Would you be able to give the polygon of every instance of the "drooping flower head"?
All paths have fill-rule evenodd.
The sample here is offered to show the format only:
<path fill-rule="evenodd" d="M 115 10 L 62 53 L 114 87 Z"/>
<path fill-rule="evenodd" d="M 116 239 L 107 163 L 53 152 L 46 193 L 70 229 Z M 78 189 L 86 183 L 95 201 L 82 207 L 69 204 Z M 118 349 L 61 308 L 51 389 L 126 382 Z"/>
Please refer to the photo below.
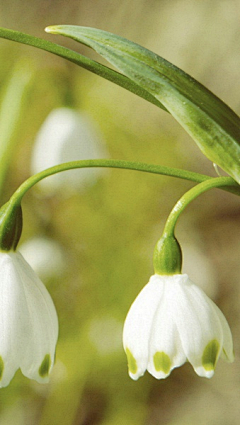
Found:
<path fill-rule="evenodd" d="M 14 375 L 17 369 L 21 369 L 24 375 L 39 382 L 47 382 L 49 374 L 53 366 L 55 355 L 55 349 L 58 336 L 58 319 L 53 302 L 46 288 L 30 266 L 16 249 L 21 234 L 22 224 L 21 207 L 8 202 L 0 210 L 0 387 L 6 387 Z"/>
<path fill-rule="evenodd" d="M 23 374 L 29 378 L 34 379 L 39 382 L 47 382 L 49 374 L 53 366 L 55 354 L 55 350 L 58 334 L 58 321 L 56 311 L 52 300 L 46 288 L 19 252 L 0 252 L 0 387 L 7 386 L 18 368 L 21 368 Z"/>
<path fill-rule="evenodd" d="M 147 369 L 156 379 L 166 378 L 173 369 L 180 366 L 188 360 L 198 375 L 209 378 L 213 376 L 216 364 L 220 356 L 225 360 L 233 361 L 233 346 L 231 332 L 227 322 L 222 312 L 207 296 L 203 291 L 192 282 L 186 274 L 178 274 L 167 276 L 154 274 L 135 300 L 130 309 L 125 322 L 123 336 L 124 347 L 128 358 L 130 376 L 135 380 L 142 376 Z"/>
<path fill-rule="evenodd" d="M 222 312 L 206 294 L 190 280 L 186 274 L 181 274 L 181 252 L 178 242 L 173 238 L 164 237 L 158 243 L 155 252 L 154 258 L 156 274 L 151 277 L 149 282 L 142 290 L 130 308 L 124 325 L 123 336 L 123 345 L 128 358 L 129 374 L 132 379 L 137 380 L 146 370 L 158 379 L 166 378 L 174 368 L 179 367 L 187 361 L 191 363 L 196 373 L 200 376 L 208 378 L 212 377 L 219 357 L 231 362 L 234 358 L 232 336 L 229 326 Z"/>

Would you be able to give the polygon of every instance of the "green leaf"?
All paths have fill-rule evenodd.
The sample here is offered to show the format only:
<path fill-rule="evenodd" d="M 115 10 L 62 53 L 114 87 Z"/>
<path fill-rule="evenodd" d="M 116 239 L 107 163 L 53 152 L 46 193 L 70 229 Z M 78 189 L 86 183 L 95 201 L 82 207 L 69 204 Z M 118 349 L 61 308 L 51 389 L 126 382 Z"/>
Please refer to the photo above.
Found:
<path fill-rule="evenodd" d="M 36 37 L 20 32 L 0 27 L 0 38 L 2 38 L 28 45 L 44 50 L 66 59 L 106 79 L 122 87 L 166 111 L 166 108 L 153 96 L 130 79 L 123 75 L 107 67 L 76 52 L 64 47 L 40 38 Z"/>
<path fill-rule="evenodd" d="M 17 132 L 19 123 L 24 111 L 24 102 L 32 74 L 31 63 L 26 61 L 26 59 L 23 61 L 19 61 L 15 66 L 6 87 L 4 87 L 3 96 L 1 99 L 0 112 L 0 190 L 0 194 L 2 191 L 6 174 L 12 159 L 12 156 L 15 150 L 15 146 L 18 141 Z"/>
<path fill-rule="evenodd" d="M 56 34 L 60 34 L 74 39 L 92 48 L 105 58 L 121 72 L 161 102 L 165 107 L 192 137 L 206 157 L 222 168 L 240 183 L 240 118 L 223 102 L 206 88 L 183 71 L 154 53 L 138 45 L 123 38 L 110 33 L 92 28 L 60 25 L 46 28 L 46 31 Z"/>

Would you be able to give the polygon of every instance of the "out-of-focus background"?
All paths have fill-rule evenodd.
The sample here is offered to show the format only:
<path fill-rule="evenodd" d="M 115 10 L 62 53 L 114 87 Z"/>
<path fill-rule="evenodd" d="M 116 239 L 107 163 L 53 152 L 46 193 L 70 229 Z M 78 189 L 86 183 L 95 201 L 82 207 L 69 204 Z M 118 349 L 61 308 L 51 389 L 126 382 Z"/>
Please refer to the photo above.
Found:
<path fill-rule="evenodd" d="M 153 273 L 152 260 L 153 248 L 162 231 L 165 219 L 176 201 L 193 183 L 170 178 L 120 170 L 108 170 L 93 176 L 91 169 L 81 173 L 84 182 L 71 189 L 67 183 L 53 191 L 39 185 L 30 191 L 23 201 L 24 227 L 21 243 L 23 251 L 46 285 L 55 303 L 60 323 L 60 332 L 55 365 L 49 384 L 41 385 L 27 379 L 18 371 L 10 385 L 0 391 L 0 425 L 7 425 L 227 425 L 238 425 L 240 414 L 240 285 L 240 201 L 238 197 L 218 190 L 205 194 L 188 207 L 177 228 L 177 236 L 183 248 L 185 272 L 212 297 L 227 317 L 233 333 L 236 361 L 232 364 L 218 363 L 215 376 L 210 380 L 197 377 L 189 364 L 173 371 L 169 378 L 159 382 L 147 374 L 135 383 L 128 377 L 126 360 L 121 341 L 124 320 L 131 303 Z M 99 139 L 99 149 L 106 157 L 148 162 L 187 169 L 211 175 L 215 174 L 212 164 L 203 156 L 192 141 L 170 115 L 134 95 L 51 54 L 0 39 L 0 95 L 1 99 L 0 144 L 5 140 L 11 141 L 11 155 L 7 155 L 1 166 L 5 169 L 0 202 L 5 202 L 22 181 L 30 176 L 33 151 L 40 129 L 52 110 L 66 106 L 85 117 Z M 75 0 L 29 1 L 8 0 L 0 3 L 0 25 L 32 34 L 69 47 L 100 61 L 95 53 L 73 41 L 43 33 L 46 25 L 67 24 L 97 27 L 123 36 L 141 44 L 179 66 L 213 91 L 239 114 L 240 58 L 240 2 L 236 0 L 121 0 Z M 79 142 L 84 146 L 83 137 Z"/>

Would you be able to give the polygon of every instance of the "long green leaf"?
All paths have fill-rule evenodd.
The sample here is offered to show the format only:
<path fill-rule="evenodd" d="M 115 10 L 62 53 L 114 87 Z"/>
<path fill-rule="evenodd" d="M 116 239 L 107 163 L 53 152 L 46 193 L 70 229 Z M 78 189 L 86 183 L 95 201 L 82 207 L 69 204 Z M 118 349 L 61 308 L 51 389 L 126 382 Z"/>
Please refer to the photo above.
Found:
<path fill-rule="evenodd" d="M 18 140 L 16 133 L 21 118 L 24 110 L 24 98 L 28 89 L 32 74 L 31 68 L 28 63 L 20 61 L 16 65 L 6 87 L 4 87 L 4 94 L 1 100 L 0 111 L 0 194 L 1 194 L 3 187 L 5 176 L 11 162 L 12 156 L 14 152 L 16 144 Z"/>
<path fill-rule="evenodd" d="M 221 167 L 240 183 L 240 118 L 223 102 L 205 87 L 177 67 L 145 48 L 116 35 L 98 29 L 74 26 L 62 25 L 46 28 L 49 33 L 60 34 L 72 38 L 92 48 L 105 58 L 121 72 L 160 101 L 193 138 L 203 153 L 212 161 Z"/>
<path fill-rule="evenodd" d="M 147 91 L 142 88 L 137 84 L 127 77 L 107 67 L 72 50 L 40 38 L 36 37 L 20 32 L 0 27 L 0 38 L 2 38 L 28 45 L 44 50 L 66 59 L 116 84 L 139 96 L 166 111 L 166 108 L 153 96 Z"/>

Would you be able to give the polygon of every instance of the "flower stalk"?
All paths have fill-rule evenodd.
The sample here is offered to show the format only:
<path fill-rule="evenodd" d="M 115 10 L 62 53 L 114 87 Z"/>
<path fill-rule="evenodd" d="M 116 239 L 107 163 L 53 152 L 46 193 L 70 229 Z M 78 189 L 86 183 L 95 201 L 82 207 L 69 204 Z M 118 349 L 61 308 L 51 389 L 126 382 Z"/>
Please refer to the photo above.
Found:
<path fill-rule="evenodd" d="M 41 180 L 49 176 L 65 171 L 75 169 L 99 167 L 108 168 L 112 168 L 130 170 L 162 175 L 179 178 L 199 183 L 203 183 L 209 181 L 209 188 L 217 187 L 240 196 L 240 186 L 230 177 L 226 177 L 212 178 L 206 175 L 176 168 L 162 166 L 160 165 L 130 161 L 110 159 L 100 159 L 94 160 L 88 159 L 90 160 L 82 160 L 69 162 L 57 165 L 49 168 L 32 176 L 23 182 L 10 198 L 15 204 L 20 204 L 25 193 Z M 204 185 L 201 193 L 208 189 Z"/>
<path fill-rule="evenodd" d="M 164 228 L 163 235 L 174 236 L 174 233 L 178 218 L 189 204 L 196 198 L 200 195 L 209 190 L 213 188 L 226 187 L 232 186 L 232 177 L 218 177 L 216 178 L 211 178 L 206 181 L 204 181 L 199 184 L 195 186 L 184 194 L 178 201 L 175 205 L 170 214 L 167 220 L 166 224 Z"/>
<path fill-rule="evenodd" d="M 213 188 L 222 187 L 227 187 L 232 184 L 232 179 L 229 177 L 218 177 L 209 179 L 195 186 L 183 195 L 178 201 L 170 213 L 164 228 L 162 237 L 160 238 L 155 247 L 153 261 L 155 273 L 159 275 L 173 275 L 181 273 L 182 263 L 182 255 L 181 248 L 175 236 L 175 227 L 180 216 L 187 206 L 197 197 L 203 193 Z"/>

